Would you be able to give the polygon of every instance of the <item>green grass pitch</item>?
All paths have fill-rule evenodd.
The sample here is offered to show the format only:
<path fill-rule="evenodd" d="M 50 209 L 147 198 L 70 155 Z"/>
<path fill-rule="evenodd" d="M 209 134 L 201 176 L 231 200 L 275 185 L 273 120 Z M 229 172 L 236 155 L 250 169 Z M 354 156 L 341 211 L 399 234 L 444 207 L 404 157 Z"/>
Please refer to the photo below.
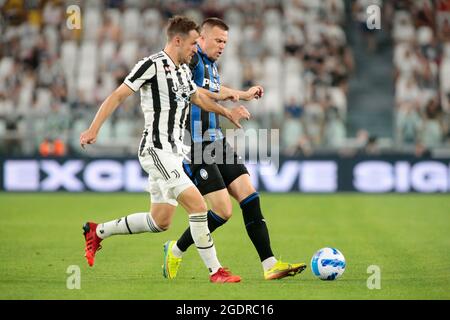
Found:
<path fill-rule="evenodd" d="M 176 280 L 168 281 L 162 277 L 163 242 L 177 238 L 188 224 L 187 214 L 179 207 L 170 230 L 164 233 L 112 237 L 104 241 L 93 268 L 88 267 L 83 255 L 84 243 L 81 227 L 86 220 L 105 221 L 114 219 L 130 213 L 148 211 L 148 194 L 6 194 L 0 195 L 0 299 L 232 299 L 450 299 L 450 195 L 371 195 L 341 194 L 335 195 L 261 194 L 262 206 L 269 229 L 275 255 L 289 262 L 305 261 L 309 268 L 297 276 L 275 281 L 265 281 L 257 254 L 245 231 L 240 210 L 235 203 L 233 218 L 213 234 L 219 258 L 224 265 L 243 278 L 241 284 L 209 284 L 207 271 L 193 246 L 185 255 Z M 315 251 L 326 246 L 332 246 L 341 250 L 346 257 L 347 267 L 343 276 L 335 281 L 320 281 L 312 275 L 309 263 Z M 366 272 L 369 265 L 378 265 L 381 271 L 381 289 L 368 290 L 367 280 L 372 275 Z M 69 275 L 67 271 L 70 265 L 80 266 L 81 289 L 68 289 L 66 283 Z"/>

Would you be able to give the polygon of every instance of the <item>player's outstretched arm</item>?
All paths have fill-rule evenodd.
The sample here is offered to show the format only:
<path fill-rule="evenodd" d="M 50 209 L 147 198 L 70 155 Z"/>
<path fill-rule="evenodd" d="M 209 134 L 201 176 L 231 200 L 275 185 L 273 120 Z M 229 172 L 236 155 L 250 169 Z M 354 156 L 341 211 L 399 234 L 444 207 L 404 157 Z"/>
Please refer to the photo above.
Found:
<path fill-rule="evenodd" d="M 250 114 L 246 108 L 242 106 L 235 107 L 230 110 L 220 105 L 206 95 L 201 91 L 197 90 L 191 97 L 191 101 L 207 112 L 213 112 L 221 115 L 225 117 L 231 121 L 237 128 L 242 128 L 239 122 L 242 119 L 250 119 Z"/>
<path fill-rule="evenodd" d="M 80 138 L 80 144 L 83 149 L 86 144 L 92 144 L 96 142 L 96 138 L 101 127 L 104 122 L 115 109 L 130 95 L 135 92 L 125 84 L 121 84 L 113 93 L 109 95 L 101 105 L 96 115 L 89 128 L 85 131 L 81 133 Z"/>
<path fill-rule="evenodd" d="M 246 91 L 243 91 L 229 88 L 222 85 L 221 85 L 220 89 L 220 93 L 224 95 L 237 95 L 240 101 L 241 100 L 249 101 L 253 99 L 257 99 L 261 98 L 264 94 L 264 90 L 262 86 L 257 85 L 250 88 Z"/>
<path fill-rule="evenodd" d="M 238 93 L 231 90 L 229 90 L 218 92 L 213 92 L 203 88 L 199 87 L 198 88 L 199 92 L 200 91 L 208 97 L 213 100 L 218 101 L 225 101 L 230 100 L 236 103 L 239 99 L 239 97 Z"/>

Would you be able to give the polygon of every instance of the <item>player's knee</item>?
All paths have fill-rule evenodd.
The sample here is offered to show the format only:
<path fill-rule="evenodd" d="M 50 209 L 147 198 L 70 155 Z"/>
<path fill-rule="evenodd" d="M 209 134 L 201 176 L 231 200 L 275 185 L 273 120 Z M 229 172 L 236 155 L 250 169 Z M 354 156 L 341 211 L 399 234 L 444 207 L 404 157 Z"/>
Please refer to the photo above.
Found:
<path fill-rule="evenodd" d="M 156 225 L 156 226 L 161 232 L 165 231 L 169 229 L 171 224 L 171 218 L 167 215 L 152 215 L 153 220 Z"/>
<path fill-rule="evenodd" d="M 242 176 L 242 178 L 239 178 L 234 181 L 228 188 L 229 191 L 232 196 L 239 202 L 256 192 L 256 190 L 249 179 L 249 178 Z"/>
<path fill-rule="evenodd" d="M 207 207 L 206 202 L 202 199 L 198 201 L 196 201 L 196 203 L 191 204 L 191 208 L 190 209 L 191 213 L 198 213 L 205 212 L 208 210 Z"/>
<path fill-rule="evenodd" d="M 171 223 L 169 222 L 161 222 L 163 223 L 159 223 L 158 226 L 161 231 L 162 232 L 167 231 L 170 227 Z"/>
<path fill-rule="evenodd" d="M 211 210 L 222 218 L 226 220 L 228 220 L 232 215 L 232 205 L 230 200 L 229 197 L 224 197 L 220 198 L 217 198 L 212 201 L 211 202 Z"/>
<path fill-rule="evenodd" d="M 159 231 L 162 232 L 166 231 L 170 228 L 171 222 L 169 221 L 162 221 L 160 222 L 156 222 L 156 225 Z"/>
<path fill-rule="evenodd" d="M 232 216 L 232 209 L 230 208 L 228 209 L 223 211 L 222 216 L 222 218 L 226 219 L 224 220 L 229 220 Z"/>
<path fill-rule="evenodd" d="M 225 220 L 227 220 L 231 218 L 232 214 L 232 208 L 222 207 L 217 207 L 211 210 Z"/>
<path fill-rule="evenodd" d="M 194 188 L 189 188 L 179 196 L 178 201 L 184 208 L 188 213 L 188 214 L 197 213 L 202 213 L 207 211 L 207 206 L 205 201 L 198 189 Z"/>
<path fill-rule="evenodd" d="M 252 184 L 247 184 L 247 185 L 236 192 L 236 200 L 240 202 L 244 200 L 250 196 L 256 193 L 256 191 Z"/>

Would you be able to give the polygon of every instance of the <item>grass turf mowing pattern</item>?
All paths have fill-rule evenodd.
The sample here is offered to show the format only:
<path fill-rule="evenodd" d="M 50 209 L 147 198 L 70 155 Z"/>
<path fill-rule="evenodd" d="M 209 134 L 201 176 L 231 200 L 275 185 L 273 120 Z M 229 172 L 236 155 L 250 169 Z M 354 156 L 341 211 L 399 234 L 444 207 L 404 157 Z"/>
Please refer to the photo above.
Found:
<path fill-rule="evenodd" d="M 276 257 L 289 262 L 307 262 L 308 268 L 302 274 L 277 281 L 265 281 L 257 254 L 246 233 L 240 209 L 234 204 L 234 217 L 225 225 L 214 232 L 213 236 L 220 261 L 244 279 L 238 284 L 211 284 L 208 280 L 208 273 L 193 246 L 185 255 L 177 278 L 171 281 L 162 278 L 163 244 L 170 239 L 177 239 L 188 224 L 187 215 L 180 207 L 177 211 L 171 229 L 165 233 L 110 237 L 102 243 L 103 249 L 97 254 L 95 266 L 89 269 L 84 257 L 84 241 L 81 228 L 84 222 L 90 220 L 101 222 L 112 220 L 130 213 L 148 211 L 148 196 L 143 194 L 60 194 L 0 194 L 0 299 L 285 299 L 450 299 L 450 197 L 446 195 L 368 195 L 346 194 L 333 195 L 261 194 L 263 211 L 270 231 L 272 246 Z M 348 265 L 343 276 L 336 281 L 320 281 L 312 275 L 309 263 L 315 251 L 326 246 L 337 247 L 345 256 Z M 381 290 L 369 290 L 366 285 L 369 275 L 366 270 L 371 264 L 381 267 Z M 81 290 L 69 290 L 66 286 L 69 265 L 78 265 L 81 271 Z"/>

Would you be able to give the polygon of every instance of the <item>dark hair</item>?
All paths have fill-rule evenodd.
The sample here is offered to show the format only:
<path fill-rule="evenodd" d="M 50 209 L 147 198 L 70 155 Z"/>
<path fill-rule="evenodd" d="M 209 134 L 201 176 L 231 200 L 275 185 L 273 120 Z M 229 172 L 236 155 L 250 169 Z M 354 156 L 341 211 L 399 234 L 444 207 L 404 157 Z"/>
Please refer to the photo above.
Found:
<path fill-rule="evenodd" d="M 167 36 L 170 41 L 174 36 L 178 34 L 181 35 L 188 35 L 191 30 L 194 30 L 200 33 L 200 29 L 199 27 L 194 21 L 187 17 L 178 15 L 169 19 L 167 29 Z"/>
<path fill-rule="evenodd" d="M 202 28 L 206 26 L 210 27 L 212 28 L 216 26 L 225 31 L 228 31 L 229 29 L 228 25 L 222 20 L 220 18 L 212 17 L 213 18 L 208 18 L 204 20 L 202 24 Z"/>

